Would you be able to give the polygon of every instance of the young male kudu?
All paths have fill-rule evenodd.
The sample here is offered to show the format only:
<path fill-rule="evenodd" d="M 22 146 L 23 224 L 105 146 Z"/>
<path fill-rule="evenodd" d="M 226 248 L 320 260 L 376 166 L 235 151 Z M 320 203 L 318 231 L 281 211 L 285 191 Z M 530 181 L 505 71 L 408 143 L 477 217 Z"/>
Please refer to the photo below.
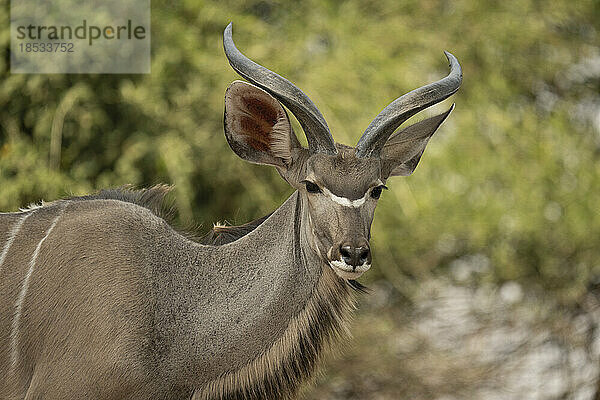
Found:
<path fill-rule="evenodd" d="M 386 107 L 366 129 L 355 148 L 335 143 L 323 116 L 309 98 L 289 81 L 245 57 L 234 45 L 230 23 L 224 34 L 224 49 L 232 68 L 250 83 L 235 80 L 226 91 L 224 124 L 226 138 L 233 151 L 246 161 L 273 166 L 296 191 L 272 214 L 240 227 L 216 227 L 201 244 L 175 231 L 158 212 L 167 187 L 161 186 L 143 190 L 105 190 L 96 195 L 60 200 L 0 216 L 0 399 L 283 399 L 293 397 L 299 386 L 312 373 L 323 349 L 336 337 L 345 338 L 346 323 L 353 308 L 353 290 L 362 288 L 355 280 L 371 267 L 370 228 L 377 202 L 389 176 L 412 174 L 428 141 L 452 109 L 393 133 L 409 117 L 457 92 L 463 76 L 457 58 L 446 52 L 451 71 L 445 78 L 401 96 Z M 284 106 L 297 117 L 308 140 L 308 149 L 299 145 Z"/>

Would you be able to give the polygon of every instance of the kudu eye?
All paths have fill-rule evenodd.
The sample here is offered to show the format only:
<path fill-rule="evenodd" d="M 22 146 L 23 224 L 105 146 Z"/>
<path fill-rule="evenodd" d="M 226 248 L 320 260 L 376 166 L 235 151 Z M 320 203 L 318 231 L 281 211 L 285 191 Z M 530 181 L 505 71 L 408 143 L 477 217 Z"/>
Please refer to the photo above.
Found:
<path fill-rule="evenodd" d="M 381 195 L 383 189 L 387 189 L 388 188 L 384 185 L 380 185 L 372 189 L 371 193 L 371 197 L 375 199 L 379 199 Z"/>
<path fill-rule="evenodd" d="M 318 185 L 312 182 L 305 180 L 307 181 L 304 181 L 306 188 L 309 193 L 320 193 L 321 191 L 321 190 Z"/>

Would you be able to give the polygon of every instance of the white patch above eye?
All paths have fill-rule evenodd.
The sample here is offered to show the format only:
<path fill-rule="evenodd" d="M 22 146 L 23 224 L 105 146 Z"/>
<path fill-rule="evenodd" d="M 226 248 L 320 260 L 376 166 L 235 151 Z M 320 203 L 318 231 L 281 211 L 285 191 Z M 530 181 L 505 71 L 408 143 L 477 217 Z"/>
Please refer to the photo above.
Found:
<path fill-rule="evenodd" d="M 357 208 L 363 205 L 366 201 L 369 194 L 368 190 L 363 197 L 355 200 L 351 200 L 347 198 L 337 196 L 325 187 L 323 187 L 322 190 L 324 194 L 330 197 L 330 199 L 336 203 L 346 207 L 350 207 Z"/>

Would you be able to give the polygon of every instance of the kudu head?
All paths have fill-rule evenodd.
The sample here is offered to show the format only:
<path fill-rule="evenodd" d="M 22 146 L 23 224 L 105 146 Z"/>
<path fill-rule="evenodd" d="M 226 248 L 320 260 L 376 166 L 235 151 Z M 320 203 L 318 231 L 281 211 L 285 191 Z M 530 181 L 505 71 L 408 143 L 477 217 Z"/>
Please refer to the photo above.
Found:
<path fill-rule="evenodd" d="M 355 279 L 371 267 L 371 256 L 369 242 L 371 226 L 377 201 L 389 176 L 408 176 L 414 171 L 429 139 L 452 110 L 453 106 L 446 112 L 424 120 L 394 133 L 401 124 L 416 113 L 447 98 L 458 90 L 462 80 L 461 68 L 455 57 L 446 51 L 451 70 L 445 78 L 405 94 L 388 105 L 369 125 L 355 147 L 335 143 L 324 118 L 312 101 L 298 88 L 286 79 L 245 57 L 236 47 L 232 38 L 232 26 L 230 23 L 224 31 L 224 49 L 230 64 L 237 73 L 250 82 L 234 81 L 226 91 L 224 124 L 227 141 L 237 155 L 250 162 L 275 166 L 283 178 L 298 191 L 307 210 L 309 241 L 313 249 L 342 279 Z M 308 142 L 308 150 L 299 144 L 283 105 L 290 110 L 302 126 Z"/>

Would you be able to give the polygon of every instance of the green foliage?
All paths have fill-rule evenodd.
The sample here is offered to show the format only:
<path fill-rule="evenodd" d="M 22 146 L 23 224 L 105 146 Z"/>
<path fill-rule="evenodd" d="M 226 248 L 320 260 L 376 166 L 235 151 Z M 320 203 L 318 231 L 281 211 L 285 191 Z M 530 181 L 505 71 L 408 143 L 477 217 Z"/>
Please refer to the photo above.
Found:
<path fill-rule="evenodd" d="M 174 199 L 182 221 L 202 222 L 205 229 L 218 219 L 239 223 L 269 213 L 291 193 L 273 169 L 245 164 L 230 151 L 222 134 L 223 97 L 226 86 L 237 77 L 227 64 L 220 45 L 223 28 L 232 19 L 237 44 L 246 54 L 297 83 L 321 109 L 338 141 L 353 145 L 373 117 L 396 96 L 448 73 L 442 50 L 453 51 L 463 66 L 465 81 L 454 100 L 458 107 L 431 142 L 413 177 L 391 179 L 381 200 L 372 232 L 376 266 L 368 279 L 385 277 L 409 300 L 426 277 L 447 273 L 454 260 L 476 254 L 491 267 L 476 277 L 489 282 L 519 281 L 529 292 L 548 297 L 565 307 L 575 307 L 583 294 L 597 281 L 600 271 L 600 213 L 600 124 L 598 120 L 600 7 L 596 1 L 420 1 L 372 0 L 291 2 L 259 0 L 246 2 L 188 1 L 176 2 L 152 1 L 152 73 L 148 75 L 16 75 L 9 72 L 8 6 L 0 9 L 0 44 L 6 56 L 0 60 L 0 209 L 9 211 L 31 202 L 128 184 L 146 186 L 161 182 L 176 184 Z M 425 114 L 448 108 L 448 102 Z"/>

